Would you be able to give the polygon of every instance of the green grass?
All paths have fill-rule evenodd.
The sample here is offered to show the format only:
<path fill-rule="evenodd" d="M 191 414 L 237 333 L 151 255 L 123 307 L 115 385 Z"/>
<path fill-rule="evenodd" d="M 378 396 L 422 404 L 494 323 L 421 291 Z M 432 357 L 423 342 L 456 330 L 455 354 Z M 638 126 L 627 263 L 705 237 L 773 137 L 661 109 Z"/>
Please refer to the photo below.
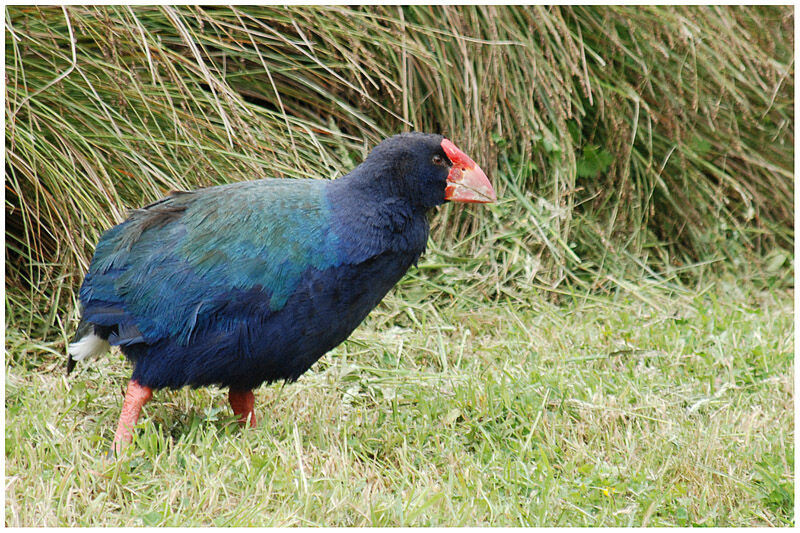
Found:
<path fill-rule="evenodd" d="M 14 326 L 7 330 L 6 383 L 6 526 L 245 525 L 586 525 L 715 526 L 789 525 L 794 523 L 793 314 L 791 291 L 743 289 L 734 279 L 717 281 L 697 290 L 637 289 L 603 296 L 575 295 L 559 307 L 532 293 L 516 302 L 476 307 L 422 283 L 447 283 L 448 274 L 427 277 L 425 268 L 405 280 L 346 343 L 327 355 L 295 384 L 265 386 L 256 391 L 260 428 L 243 430 L 233 422 L 224 391 L 214 389 L 159 391 L 145 408 L 134 443 L 116 463 L 102 459 L 113 435 L 129 368 L 118 353 L 64 377 L 63 341 L 35 342 Z"/>
<path fill-rule="evenodd" d="M 406 6 L 212 6 L 10 6 L 5 9 L 6 258 L 6 525 L 793 525 L 794 13 L 793 6 Z M 410 129 L 446 133 L 487 171 L 499 194 L 498 204 L 477 208 L 445 206 L 433 217 L 430 253 L 353 336 L 293 385 L 264 387 L 257 392 L 258 430 L 242 430 L 232 422 L 223 391 L 160 391 L 146 409 L 134 444 L 118 462 L 104 462 L 130 369 L 118 353 L 64 378 L 64 345 L 76 326 L 77 290 L 101 232 L 167 192 L 266 176 L 334 178 L 362 161 L 366 149 L 388 135 Z"/>

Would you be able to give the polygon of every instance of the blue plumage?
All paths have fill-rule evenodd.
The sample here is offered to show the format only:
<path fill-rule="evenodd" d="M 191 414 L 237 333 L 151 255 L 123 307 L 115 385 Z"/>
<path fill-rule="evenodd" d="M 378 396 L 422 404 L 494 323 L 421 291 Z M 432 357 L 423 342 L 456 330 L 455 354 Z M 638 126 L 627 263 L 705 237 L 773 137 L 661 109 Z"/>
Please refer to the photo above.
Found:
<path fill-rule="evenodd" d="M 427 209 L 442 202 L 446 171 L 417 173 L 410 202 L 405 176 L 398 172 L 397 158 L 372 157 L 350 174 L 336 181 L 269 179 L 233 184 L 177 194 L 132 213 L 129 219 L 103 234 L 80 292 L 84 321 L 106 329 L 110 344 L 119 346 L 134 365 L 133 379 L 150 388 L 219 385 L 244 390 L 278 379 L 295 380 L 323 354 L 344 340 L 424 251 L 428 233 Z M 426 136 L 424 140 L 436 148 L 442 137 Z M 427 194 L 428 180 L 437 186 L 433 195 Z"/>
<path fill-rule="evenodd" d="M 101 318 L 110 309 L 124 308 L 132 318 L 146 343 L 153 343 L 166 337 L 174 337 L 179 345 L 186 345 L 198 328 L 210 327 L 209 319 L 215 319 L 224 328 L 240 318 L 221 313 L 232 292 L 257 290 L 269 310 L 276 311 L 283 307 L 304 272 L 310 268 L 324 270 L 342 263 L 336 243 L 336 233 L 329 228 L 330 210 L 325 197 L 326 182 L 307 180 L 261 180 L 217 187 L 176 195 L 135 213 L 129 220 L 108 232 L 101 240 L 81 291 L 85 320 L 110 327 L 118 317 Z M 91 305 L 95 300 L 103 301 L 103 305 Z"/>
<path fill-rule="evenodd" d="M 255 424 L 253 388 L 265 382 L 296 379 L 326 352 L 345 340 L 424 251 L 428 235 L 427 211 L 445 201 L 492 202 L 496 195 L 482 170 L 450 141 L 438 135 L 400 134 L 377 145 L 361 165 L 338 180 L 258 180 L 174 194 L 144 208 L 135 210 L 126 221 L 103 234 L 79 294 L 83 316 L 69 350 L 68 373 L 77 360 L 102 353 L 111 345 L 118 345 L 134 366 L 114 440 L 115 452 L 132 439 L 131 430 L 154 388 L 214 385 L 229 387 L 229 401 L 240 421 Z"/>

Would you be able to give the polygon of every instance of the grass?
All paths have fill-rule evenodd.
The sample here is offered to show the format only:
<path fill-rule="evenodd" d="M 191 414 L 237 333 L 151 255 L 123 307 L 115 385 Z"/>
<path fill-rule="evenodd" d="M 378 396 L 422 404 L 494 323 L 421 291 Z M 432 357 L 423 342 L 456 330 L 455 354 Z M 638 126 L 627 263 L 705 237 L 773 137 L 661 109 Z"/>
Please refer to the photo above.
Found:
<path fill-rule="evenodd" d="M 9 284 L 25 292 L 31 313 L 45 315 L 56 305 L 65 306 L 86 267 L 100 232 L 123 219 L 126 210 L 150 203 L 169 191 L 266 176 L 334 177 L 362 160 L 365 149 L 386 136 L 409 129 L 440 132 L 449 136 L 487 170 L 504 202 L 491 219 L 449 206 L 434 221 L 434 241 L 455 255 L 469 256 L 494 248 L 501 264 L 511 267 L 520 254 L 533 258 L 531 276 L 544 286 L 572 285 L 591 290 L 607 275 L 632 279 L 643 264 L 656 271 L 708 261 L 757 263 L 767 256 L 790 255 L 793 245 L 794 75 L 792 6 L 665 7 L 661 6 L 407 6 L 241 6 L 233 7 L 159 6 L 9 6 L 6 10 L 6 252 Z M 516 289 L 513 278 L 489 281 L 498 289 Z M 491 240 L 498 225 L 511 228 L 500 243 Z"/>
<path fill-rule="evenodd" d="M 211 6 L 7 6 L 5 13 L 6 525 L 790 525 L 794 523 L 793 313 L 794 237 L 794 9 L 790 6 L 434 6 Z M 104 462 L 130 369 L 117 353 L 64 378 L 64 345 L 76 326 L 77 289 L 101 232 L 166 192 L 264 176 L 334 178 L 361 161 L 367 148 L 389 134 L 412 129 L 445 133 L 487 170 L 501 200 L 481 209 L 446 206 L 434 217 L 430 253 L 353 336 L 293 385 L 258 390 L 259 429 L 243 431 L 233 423 L 221 390 L 161 391 L 147 407 L 133 447 L 118 462 Z"/>
<path fill-rule="evenodd" d="M 160 391 L 146 407 L 134 443 L 116 463 L 102 459 L 112 437 L 129 368 L 117 353 L 64 378 L 63 341 L 37 342 L 16 328 L 7 329 L 6 398 L 6 526 L 264 525 L 389 526 L 405 525 L 720 526 L 789 525 L 794 523 L 793 315 L 791 290 L 755 291 L 721 279 L 697 290 L 640 289 L 602 296 L 576 295 L 559 307 L 534 294 L 514 303 L 476 307 L 421 283 L 446 283 L 447 276 L 424 268 L 408 277 L 346 342 L 325 357 L 295 384 L 264 386 L 257 391 L 258 428 L 242 430 L 233 421 L 224 392 L 215 389 Z M 440 260 L 429 256 L 422 267 Z"/>

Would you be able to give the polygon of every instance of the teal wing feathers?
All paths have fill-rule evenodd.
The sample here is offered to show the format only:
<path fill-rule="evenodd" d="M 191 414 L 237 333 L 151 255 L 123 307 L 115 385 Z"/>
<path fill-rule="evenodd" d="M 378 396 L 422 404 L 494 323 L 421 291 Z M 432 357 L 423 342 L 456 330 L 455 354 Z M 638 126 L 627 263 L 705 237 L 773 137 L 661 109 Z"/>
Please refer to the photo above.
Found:
<path fill-rule="evenodd" d="M 230 308 L 241 295 L 257 293 L 272 312 L 281 309 L 306 271 L 312 269 L 323 270 L 341 264 L 336 234 L 331 228 L 331 213 L 325 194 L 326 182 L 315 180 L 258 180 L 174 195 L 134 213 L 126 222 L 106 232 L 97 247 L 94 259 L 81 291 L 85 319 L 100 325 L 118 325 L 120 331 L 116 343 L 123 344 L 132 339 L 150 341 L 169 336 L 176 337 L 181 344 L 186 343 L 198 325 L 208 320 L 225 320 L 225 316 L 216 316 L 221 308 Z"/>

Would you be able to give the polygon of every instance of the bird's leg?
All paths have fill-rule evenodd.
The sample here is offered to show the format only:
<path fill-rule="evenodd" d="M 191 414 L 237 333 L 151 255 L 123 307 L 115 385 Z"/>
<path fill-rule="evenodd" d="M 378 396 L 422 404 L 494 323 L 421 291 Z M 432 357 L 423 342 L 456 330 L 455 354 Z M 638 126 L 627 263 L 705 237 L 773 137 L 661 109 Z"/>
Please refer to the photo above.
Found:
<path fill-rule="evenodd" d="M 255 399 L 252 390 L 240 391 L 229 389 L 229 401 L 234 413 L 239 418 L 239 422 L 243 425 L 247 423 L 248 419 L 251 427 L 255 428 L 257 425 L 254 410 L 254 401 Z"/>
<path fill-rule="evenodd" d="M 111 452 L 119 454 L 123 448 L 131 442 L 133 436 L 132 429 L 136 424 L 143 406 L 152 396 L 152 389 L 148 387 L 140 385 L 137 381 L 131 379 L 128 385 L 112 447 Z"/>

